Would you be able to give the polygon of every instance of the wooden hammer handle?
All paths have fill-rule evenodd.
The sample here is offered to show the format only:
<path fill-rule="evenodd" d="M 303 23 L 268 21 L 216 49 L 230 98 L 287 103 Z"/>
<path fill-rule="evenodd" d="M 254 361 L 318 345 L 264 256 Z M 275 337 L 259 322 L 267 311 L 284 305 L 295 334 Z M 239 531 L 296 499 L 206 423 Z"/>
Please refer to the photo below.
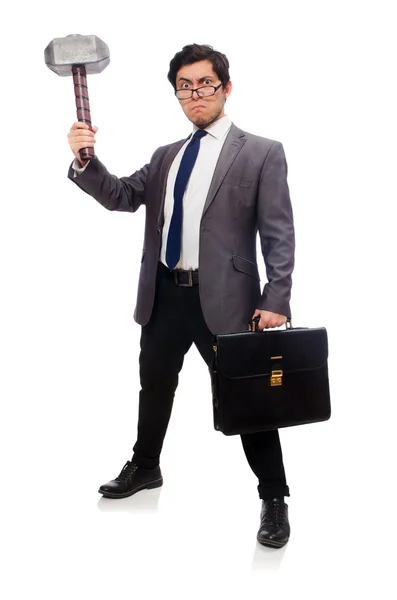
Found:
<path fill-rule="evenodd" d="M 72 69 L 75 95 L 78 121 L 86 123 L 89 125 L 89 129 L 92 130 L 92 125 L 90 112 L 90 108 L 87 83 L 86 70 L 83 65 L 74 65 Z M 80 156 L 83 161 L 86 161 L 96 157 L 93 147 L 80 149 Z"/>

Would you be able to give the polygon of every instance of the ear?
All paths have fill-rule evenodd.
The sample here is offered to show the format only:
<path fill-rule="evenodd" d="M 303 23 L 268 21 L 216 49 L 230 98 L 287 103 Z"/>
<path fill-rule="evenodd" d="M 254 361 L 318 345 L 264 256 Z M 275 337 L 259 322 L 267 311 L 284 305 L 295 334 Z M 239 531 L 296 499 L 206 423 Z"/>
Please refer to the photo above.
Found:
<path fill-rule="evenodd" d="M 230 79 L 226 85 L 223 89 L 224 93 L 224 97 L 226 98 L 231 94 L 232 88 L 232 83 Z"/>

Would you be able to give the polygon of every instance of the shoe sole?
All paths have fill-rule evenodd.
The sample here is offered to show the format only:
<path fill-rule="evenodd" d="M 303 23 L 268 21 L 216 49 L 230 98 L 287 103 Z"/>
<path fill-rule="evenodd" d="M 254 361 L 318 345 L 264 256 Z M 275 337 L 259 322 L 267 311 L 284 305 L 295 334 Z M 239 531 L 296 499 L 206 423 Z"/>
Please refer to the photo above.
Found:
<path fill-rule="evenodd" d="M 260 540 L 258 536 L 257 539 L 257 540 L 261 545 L 274 548 L 280 548 L 284 546 L 288 543 L 289 539 L 285 542 L 279 542 L 270 540 L 265 542 L 265 541 Z"/>
<path fill-rule="evenodd" d="M 161 487 L 163 484 L 163 478 L 144 484 L 136 488 L 132 491 L 121 494 L 113 494 L 110 492 L 102 491 L 101 488 L 97 491 L 105 497 L 115 499 L 128 497 L 142 490 L 147 489 L 151 489 Z"/>

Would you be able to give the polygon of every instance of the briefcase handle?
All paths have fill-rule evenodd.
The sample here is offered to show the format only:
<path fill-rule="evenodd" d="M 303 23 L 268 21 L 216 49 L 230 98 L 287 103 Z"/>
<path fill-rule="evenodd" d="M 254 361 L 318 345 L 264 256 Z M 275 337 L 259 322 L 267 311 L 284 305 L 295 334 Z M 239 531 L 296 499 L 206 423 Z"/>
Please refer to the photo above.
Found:
<path fill-rule="evenodd" d="M 258 331 L 258 325 L 261 317 L 258 314 L 251 322 L 248 327 L 248 330 L 254 332 Z M 292 329 L 292 323 L 290 318 L 287 318 L 287 320 L 285 324 L 287 330 L 288 329 Z"/>

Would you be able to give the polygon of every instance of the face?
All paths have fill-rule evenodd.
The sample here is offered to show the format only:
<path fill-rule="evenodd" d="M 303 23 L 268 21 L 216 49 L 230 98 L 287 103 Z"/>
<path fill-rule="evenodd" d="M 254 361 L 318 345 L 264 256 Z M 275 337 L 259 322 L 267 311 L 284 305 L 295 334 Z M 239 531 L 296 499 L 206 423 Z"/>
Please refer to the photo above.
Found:
<path fill-rule="evenodd" d="M 224 116 L 224 107 L 226 99 L 231 94 L 232 85 L 230 81 L 225 87 L 220 87 L 212 96 L 200 98 L 195 91 L 191 98 L 179 100 L 183 110 L 188 119 L 198 127 L 203 129 L 210 124 Z M 178 72 L 176 76 L 176 89 L 187 89 L 198 88 L 204 86 L 217 86 L 221 83 L 213 68 L 212 63 L 206 59 L 192 64 L 183 66 Z"/>

